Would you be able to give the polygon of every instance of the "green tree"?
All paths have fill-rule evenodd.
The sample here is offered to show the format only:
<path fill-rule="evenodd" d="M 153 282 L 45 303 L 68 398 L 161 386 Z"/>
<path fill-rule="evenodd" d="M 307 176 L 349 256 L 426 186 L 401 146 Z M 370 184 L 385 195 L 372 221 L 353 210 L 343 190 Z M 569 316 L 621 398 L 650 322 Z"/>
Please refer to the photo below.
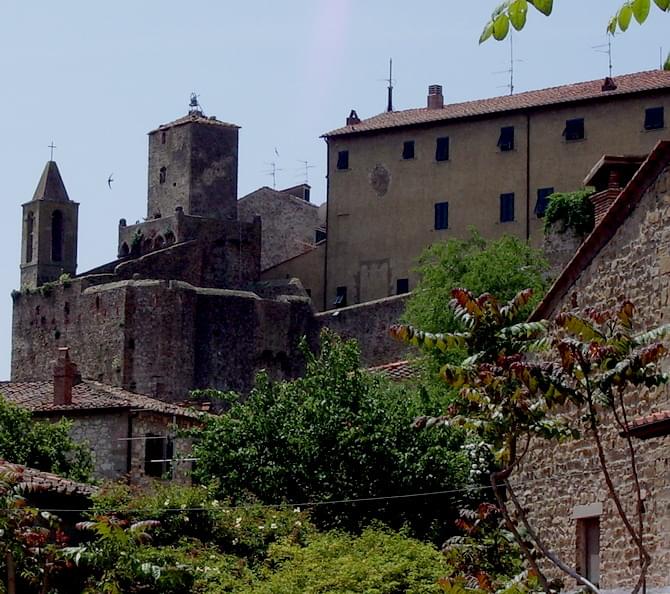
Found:
<path fill-rule="evenodd" d="M 551 15 L 553 8 L 553 0 L 504 0 L 493 12 L 490 20 L 485 26 L 480 38 L 480 44 L 492 37 L 499 41 L 506 38 L 510 30 L 510 26 L 519 31 L 525 27 L 529 5 L 545 16 Z M 651 11 L 651 0 L 626 0 L 612 17 L 606 26 L 608 34 L 615 34 L 618 30 L 625 33 L 634 18 L 640 25 L 646 21 Z M 670 0 L 652 0 L 657 8 L 664 12 L 670 11 Z M 664 65 L 665 70 L 670 69 L 670 53 Z"/>
<path fill-rule="evenodd" d="M 456 497 L 451 495 L 397 499 L 393 497 L 463 488 L 469 481 L 469 458 L 461 449 L 463 437 L 459 430 L 446 430 L 430 433 L 407 430 L 413 419 L 423 410 L 441 411 L 444 403 L 428 398 L 423 390 L 395 385 L 387 379 L 361 371 L 358 347 L 353 341 L 344 342 L 330 332 L 323 332 L 319 356 L 307 354 L 307 372 L 298 380 L 272 383 L 266 376 L 259 376 L 256 387 L 245 401 L 239 402 L 237 394 L 228 395 L 233 404 L 227 413 L 208 420 L 204 428 L 195 431 L 196 478 L 203 483 L 218 482 L 218 496 L 240 502 L 250 499 L 273 504 L 391 497 L 387 500 L 314 506 L 311 517 L 321 527 L 356 529 L 376 518 L 398 527 L 407 522 L 417 535 L 440 539 L 451 530 Z"/>
<path fill-rule="evenodd" d="M 548 266 L 540 250 L 535 250 L 518 238 L 506 235 L 495 241 L 486 241 L 475 230 L 471 230 L 471 236 L 465 240 L 454 239 L 433 244 L 425 250 L 419 258 L 417 270 L 420 276 L 420 281 L 408 302 L 404 318 L 410 324 L 430 332 L 452 332 L 460 329 L 453 310 L 446 306 L 452 298 L 451 291 L 458 287 L 464 287 L 476 294 L 491 293 L 504 300 L 510 299 L 524 288 L 533 289 L 533 297 L 519 315 L 528 314 L 545 292 L 547 283 L 543 274 Z"/>
<path fill-rule="evenodd" d="M 45 471 L 53 472 L 74 480 L 89 481 L 92 470 L 92 460 L 89 448 L 82 444 L 76 443 L 70 436 L 71 422 L 64 419 L 56 423 L 36 421 L 30 412 L 7 401 L 0 396 L 0 458 L 16 464 L 21 464 Z"/>

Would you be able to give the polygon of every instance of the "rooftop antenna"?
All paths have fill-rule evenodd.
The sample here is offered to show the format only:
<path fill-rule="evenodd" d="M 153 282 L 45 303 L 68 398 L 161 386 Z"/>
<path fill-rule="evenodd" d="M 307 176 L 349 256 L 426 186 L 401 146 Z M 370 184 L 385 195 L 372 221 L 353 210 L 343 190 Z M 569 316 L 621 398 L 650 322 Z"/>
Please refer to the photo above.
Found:
<path fill-rule="evenodd" d="M 393 87 L 392 64 L 392 57 L 389 60 L 389 69 L 388 90 L 387 112 L 393 112 Z"/>
<path fill-rule="evenodd" d="M 493 74 L 509 74 L 509 83 L 502 86 L 498 88 L 508 88 L 510 96 L 514 94 L 515 87 L 514 83 L 515 67 L 516 62 L 523 62 L 523 60 L 515 58 L 514 50 L 513 37 L 512 31 L 509 35 L 510 45 L 510 57 L 509 68 L 505 70 L 499 71 L 494 72 Z"/>
<path fill-rule="evenodd" d="M 663 50 L 663 47 L 661 46 L 660 45 L 659 52 L 659 69 L 662 70 L 664 69 Z"/>
<path fill-rule="evenodd" d="M 310 165 L 308 161 L 306 160 L 299 160 L 299 162 L 303 164 L 304 174 L 304 182 L 305 184 L 309 184 L 309 169 L 315 168 L 315 166 L 314 165 Z"/>
<path fill-rule="evenodd" d="M 592 46 L 592 49 L 599 53 L 608 54 L 608 78 L 612 78 L 613 67 L 612 58 L 612 36 L 609 32 L 607 35 L 607 43 L 594 46 Z"/>
<path fill-rule="evenodd" d="M 48 145 L 48 148 L 50 148 L 50 161 L 53 161 L 53 153 L 55 148 L 57 148 L 53 141 L 52 140 L 50 145 Z"/>
<path fill-rule="evenodd" d="M 273 161 L 266 164 L 269 165 L 271 169 L 270 170 L 265 172 L 265 174 L 272 177 L 273 183 L 273 189 L 276 189 L 276 183 L 277 173 L 281 171 L 283 171 L 283 169 L 277 167 L 277 165 L 276 161 Z"/>

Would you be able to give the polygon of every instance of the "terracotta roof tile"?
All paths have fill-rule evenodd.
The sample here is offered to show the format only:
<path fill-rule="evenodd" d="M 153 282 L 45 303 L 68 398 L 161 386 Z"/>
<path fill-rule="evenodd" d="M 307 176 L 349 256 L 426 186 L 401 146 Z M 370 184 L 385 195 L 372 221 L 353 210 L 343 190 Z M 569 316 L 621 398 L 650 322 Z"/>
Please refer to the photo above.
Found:
<path fill-rule="evenodd" d="M 633 420 L 630 424 L 630 429 L 629 434 L 640 439 L 648 439 L 656 437 L 662 437 L 670 435 L 670 410 L 665 410 L 652 413 L 648 415 Z M 620 435 L 625 436 L 623 432 Z"/>
<path fill-rule="evenodd" d="M 42 471 L 21 465 L 8 462 L 4 460 L 0 460 L 0 474 L 9 473 L 15 476 L 15 480 L 20 491 L 30 492 L 45 492 L 69 495 L 77 495 L 90 496 L 96 493 L 98 489 L 94 486 L 73 481 L 48 472 Z"/>
<path fill-rule="evenodd" d="M 403 381 L 414 378 L 416 376 L 416 372 L 410 361 L 402 360 L 378 366 L 367 368 L 367 372 L 382 374 L 394 381 Z"/>
<path fill-rule="evenodd" d="M 73 412 L 85 410 L 108 409 L 139 409 L 169 415 L 174 415 L 182 417 L 199 418 L 199 413 L 143 395 L 134 393 L 98 382 L 85 380 L 73 387 L 73 398 L 72 404 L 64 404 L 58 405 L 53 403 L 53 383 L 48 381 L 34 382 L 0 382 L 0 395 L 9 401 L 35 412 Z"/>
<path fill-rule="evenodd" d="M 592 100 L 597 98 L 610 97 L 663 89 L 670 89 L 670 72 L 659 70 L 617 76 L 613 79 L 617 86 L 616 90 L 602 91 L 603 79 L 566 85 L 485 99 L 445 105 L 443 109 L 432 109 L 422 108 L 382 113 L 362 121 L 358 124 L 339 128 L 326 133 L 322 136 L 329 137 L 363 133 L 392 128 L 462 119 L 511 111 L 516 111 L 561 104 Z"/>
<path fill-rule="evenodd" d="M 190 123 L 196 123 L 212 125 L 238 129 L 241 128 L 234 124 L 221 121 L 212 116 L 206 116 L 197 112 L 190 112 L 190 113 L 171 122 L 165 124 L 161 124 L 157 129 L 151 131 L 149 134 Z"/>

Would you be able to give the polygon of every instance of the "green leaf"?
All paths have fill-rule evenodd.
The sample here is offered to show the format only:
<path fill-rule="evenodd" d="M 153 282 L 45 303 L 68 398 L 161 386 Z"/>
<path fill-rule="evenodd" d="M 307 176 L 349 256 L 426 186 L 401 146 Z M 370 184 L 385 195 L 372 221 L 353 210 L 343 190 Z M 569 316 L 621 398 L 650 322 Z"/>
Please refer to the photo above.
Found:
<path fill-rule="evenodd" d="M 633 10 L 630 4 L 625 4 L 620 10 L 618 14 L 618 24 L 620 29 L 625 32 L 628 28 L 630 24 L 633 14 Z"/>
<path fill-rule="evenodd" d="M 611 35 L 615 34 L 617 28 L 618 20 L 618 16 L 616 13 L 610 20 L 607 27 L 607 33 Z"/>
<path fill-rule="evenodd" d="M 530 3 L 539 11 L 546 16 L 548 16 L 552 13 L 553 7 L 553 0 L 530 0 Z"/>
<path fill-rule="evenodd" d="M 667 71 L 670 71 L 670 52 L 667 56 L 663 66 L 663 69 Z"/>
<path fill-rule="evenodd" d="M 508 16 L 504 14 L 500 14 L 495 20 L 493 24 L 493 35 L 496 40 L 500 41 L 506 38 L 509 31 L 509 26 L 510 24 Z"/>
<path fill-rule="evenodd" d="M 491 37 L 493 33 L 494 27 L 493 23 L 491 20 L 485 27 L 480 37 L 479 42 L 481 44 L 483 43 Z"/>
<path fill-rule="evenodd" d="M 527 18 L 528 5 L 527 0 L 514 0 L 509 9 L 509 18 L 511 23 L 515 30 L 519 31 L 523 28 L 526 22 Z"/>
<path fill-rule="evenodd" d="M 667 12 L 670 8 L 670 0 L 654 0 L 655 4 L 662 10 Z"/>
<path fill-rule="evenodd" d="M 650 0 L 634 0 L 632 6 L 633 14 L 637 22 L 640 24 L 644 23 L 648 16 L 649 15 L 651 3 Z"/>

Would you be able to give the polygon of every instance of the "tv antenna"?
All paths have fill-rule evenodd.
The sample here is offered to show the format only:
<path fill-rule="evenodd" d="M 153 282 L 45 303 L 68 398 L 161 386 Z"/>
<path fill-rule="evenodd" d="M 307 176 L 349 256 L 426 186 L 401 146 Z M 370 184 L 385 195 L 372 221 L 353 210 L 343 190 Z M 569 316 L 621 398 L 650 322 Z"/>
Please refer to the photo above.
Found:
<path fill-rule="evenodd" d="M 387 82 L 388 86 L 387 88 L 388 92 L 387 99 L 387 105 L 386 112 L 393 112 L 393 91 L 394 85 L 392 61 L 392 57 L 389 60 L 389 74 L 388 78 L 378 79 L 382 81 Z"/>
<path fill-rule="evenodd" d="M 500 88 L 506 88 L 509 90 L 509 94 L 513 96 L 515 87 L 514 83 L 515 79 L 515 64 L 518 63 L 523 62 L 523 60 L 515 58 L 514 50 L 513 35 L 511 30 L 509 35 L 510 45 L 510 55 L 509 68 L 505 70 L 499 71 L 494 72 L 493 74 L 509 74 L 509 82 L 506 84 L 499 87 Z"/>
<path fill-rule="evenodd" d="M 307 160 L 300 160 L 298 161 L 304 165 L 301 169 L 305 170 L 304 171 L 304 182 L 305 184 L 309 184 L 309 169 L 311 169 L 315 168 L 315 166 L 310 164 Z"/>
<path fill-rule="evenodd" d="M 265 163 L 270 166 L 270 170 L 265 172 L 264 171 L 265 175 L 271 176 L 273 181 L 273 189 L 276 189 L 277 173 L 283 171 L 283 169 L 277 167 L 276 161 L 272 161 L 272 162 Z"/>
<path fill-rule="evenodd" d="M 608 54 L 608 76 L 611 80 L 613 71 L 612 54 L 612 35 L 608 33 L 607 36 L 607 43 L 602 44 L 594 46 L 592 46 L 592 49 L 599 53 Z"/>

